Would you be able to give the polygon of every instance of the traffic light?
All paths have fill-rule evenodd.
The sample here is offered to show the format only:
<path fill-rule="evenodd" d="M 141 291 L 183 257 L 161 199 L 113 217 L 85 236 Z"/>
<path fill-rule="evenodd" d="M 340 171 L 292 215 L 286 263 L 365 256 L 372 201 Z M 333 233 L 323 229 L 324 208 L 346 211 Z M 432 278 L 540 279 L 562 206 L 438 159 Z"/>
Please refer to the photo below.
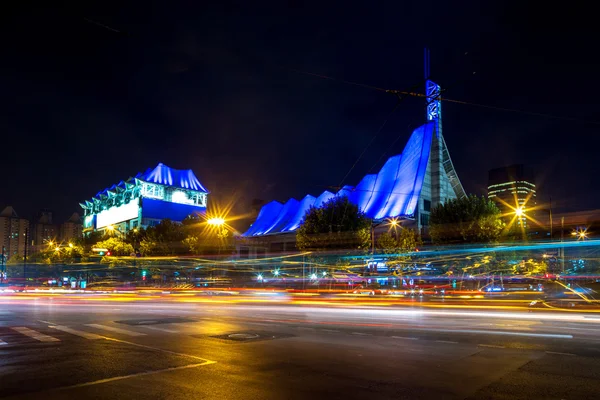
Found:
<path fill-rule="evenodd" d="M 147 270 L 142 270 L 142 280 L 144 280 L 145 282 L 147 274 Z"/>
<path fill-rule="evenodd" d="M 452 288 L 456 288 L 456 281 L 455 278 L 452 282 Z"/>

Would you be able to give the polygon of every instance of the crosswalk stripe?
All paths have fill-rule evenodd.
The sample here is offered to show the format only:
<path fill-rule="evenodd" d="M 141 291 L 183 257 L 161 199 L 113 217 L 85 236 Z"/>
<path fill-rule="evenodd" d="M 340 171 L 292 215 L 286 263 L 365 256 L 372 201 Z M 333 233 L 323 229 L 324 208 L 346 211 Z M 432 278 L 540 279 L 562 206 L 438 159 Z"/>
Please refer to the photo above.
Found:
<path fill-rule="evenodd" d="M 104 337 L 96 334 L 78 330 L 73 329 L 66 326 L 49 326 L 49 328 L 50 328 L 65 332 L 78 336 L 88 339 L 94 340 L 95 339 L 103 339 Z"/>
<path fill-rule="evenodd" d="M 145 333 L 141 333 L 123 329 L 104 325 L 98 324 L 84 324 L 87 326 L 103 330 L 106 330 L 131 336 L 142 336 L 146 335 Z"/>
<path fill-rule="evenodd" d="M 20 333 L 24 335 L 32 338 L 39 341 L 44 342 L 53 342 L 60 341 L 60 339 L 47 335 L 41 333 L 31 329 L 24 327 L 12 327 L 11 329 Z"/>
<path fill-rule="evenodd" d="M 179 333 L 179 331 L 175 330 L 168 329 L 164 328 L 157 327 L 146 325 L 138 325 L 141 327 L 153 330 L 155 330 L 170 333 Z"/>
<path fill-rule="evenodd" d="M 4 345 L 8 345 L 8 343 L 3 341 L 4 340 L 0 340 L 0 346 Z"/>

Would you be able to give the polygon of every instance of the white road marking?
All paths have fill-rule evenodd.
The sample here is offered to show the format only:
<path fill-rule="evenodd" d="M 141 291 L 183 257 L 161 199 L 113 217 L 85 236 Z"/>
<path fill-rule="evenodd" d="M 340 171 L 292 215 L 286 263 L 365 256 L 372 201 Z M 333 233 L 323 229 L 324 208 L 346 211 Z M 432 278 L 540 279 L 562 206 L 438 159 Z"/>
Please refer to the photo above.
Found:
<path fill-rule="evenodd" d="M 535 337 L 555 338 L 564 339 L 573 339 L 573 335 L 563 334 L 555 334 L 537 333 L 519 332 L 505 331 L 483 330 L 471 330 L 459 329 L 455 330 L 449 329 L 435 329 L 436 332 L 462 333 L 492 334 L 493 335 L 507 335 L 516 336 Z M 429 329 L 422 329 L 425 330 L 431 330 Z"/>
<path fill-rule="evenodd" d="M 390 337 L 393 338 L 397 339 L 414 340 L 419 340 L 419 338 L 411 337 L 392 336 Z"/>
<path fill-rule="evenodd" d="M 105 337 L 106 340 L 118 342 L 149 349 L 162 352 L 171 354 L 184 357 L 187 357 L 203 361 L 207 363 L 216 363 L 216 361 L 212 361 L 204 358 L 188 354 L 175 352 L 172 351 L 150 346 L 119 339 L 107 337 Z"/>
<path fill-rule="evenodd" d="M 110 331 L 127 335 L 132 336 L 145 336 L 146 334 L 123 329 L 104 325 L 98 324 L 84 324 L 87 326 L 99 329 L 104 330 Z"/>
<path fill-rule="evenodd" d="M 442 343 L 457 344 L 459 343 L 455 341 L 439 340 L 435 340 L 435 342 Z"/>
<path fill-rule="evenodd" d="M 561 355 L 570 356 L 576 356 L 575 354 L 569 353 L 560 352 L 546 351 L 547 354 Z"/>
<path fill-rule="evenodd" d="M 11 329 L 20 333 L 24 335 L 32 338 L 39 341 L 44 342 L 55 342 L 60 341 L 60 339 L 47 335 L 41 333 L 25 327 L 11 327 Z"/>
<path fill-rule="evenodd" d="M 505 348 L 505 346 L 496 345 L 482 344 L 478 344 L 479 347 L 497 348 Z"/>
<path fill-rule="evenodd" d="M 170 333 L 179 333 L 179 331 L 177 330 L 175 330 L 163 328 L 147 325 L 140 325 L 140 327 L 141 327 L 153 330 L 165 332 Z"/>
<path fill-rule="evenodd" d="M 55 323 L 48 321 L 42 320 L 38 320 L 38 322 L 40 322 L 51 325 L 55 325 Z"/>
<path fill-rule="evenodd" d="M 350 333 L 353 335 L 368 336 L 372 335 L 373 334 L 366 333 L 354 332 Z"/>
<path fill-rule="evenodd" d="M 78 336 L 88 339 L 93 340 L 99 339 L 103 339 L 104 337 L 96 334 L 78 330 L 73 329 L 66 326 L 49 326 L 49 328 L 50 328 L 65 332 Z"/>
<path fill-rule="evenodd" d="M 93 381 L 54 389 L 51 389 L 51 391 L 65 390 L 89 386 L 111 382 L 126 379 L 156 374 L 164 372 L 195 368 L 207 365 L 213 364 L 216 362 L 208 360 L 202 363 L 190 364 L 182 366 L 163 369 L 152 371 L 143 372 L 127 375 L 120 376 Z"/>
<path fill-rule="evenodd" d="M 8 343 L 3 341 L 4 340 L 0 340 L 0 346 L 4 345 L 8 345 Z"/>

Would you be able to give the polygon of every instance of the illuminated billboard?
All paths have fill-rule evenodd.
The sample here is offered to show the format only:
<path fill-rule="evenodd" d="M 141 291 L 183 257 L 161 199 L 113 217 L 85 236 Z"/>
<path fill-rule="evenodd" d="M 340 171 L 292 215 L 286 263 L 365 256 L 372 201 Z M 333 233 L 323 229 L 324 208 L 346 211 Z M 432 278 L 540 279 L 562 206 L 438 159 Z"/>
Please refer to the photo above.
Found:
<path fill-rule="evenodd" d="M 130 203 L 115 207 L 104 210 L 97 214 L 96 221 L 96 227 L 97 229 L 129 220 L 133 219 L 138 218 L 139 214 L 139 206 L 137 201 L 131 201 Z"/>

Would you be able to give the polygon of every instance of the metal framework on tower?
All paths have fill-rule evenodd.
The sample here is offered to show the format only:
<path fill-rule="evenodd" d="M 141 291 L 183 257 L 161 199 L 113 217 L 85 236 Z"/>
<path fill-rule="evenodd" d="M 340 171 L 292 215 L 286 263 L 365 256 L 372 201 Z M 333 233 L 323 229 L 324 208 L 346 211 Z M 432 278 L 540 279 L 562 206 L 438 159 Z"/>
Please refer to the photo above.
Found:
<path fill-rule="evenodd" d="M 442 133 L 442 115 L 441 92 L 441 87 L 430 79 L 430 56 L 429 49 L 425 49 L 424 56 L 424 67 L 426 98 L 427 114 L 427 120 L 435 122 L 436 137 L 441 148 L 442 164 L 444 171 L 445 171 L 451 186 L 457 198 L 462 198 L 467 196 L 454 167 Z"/>

